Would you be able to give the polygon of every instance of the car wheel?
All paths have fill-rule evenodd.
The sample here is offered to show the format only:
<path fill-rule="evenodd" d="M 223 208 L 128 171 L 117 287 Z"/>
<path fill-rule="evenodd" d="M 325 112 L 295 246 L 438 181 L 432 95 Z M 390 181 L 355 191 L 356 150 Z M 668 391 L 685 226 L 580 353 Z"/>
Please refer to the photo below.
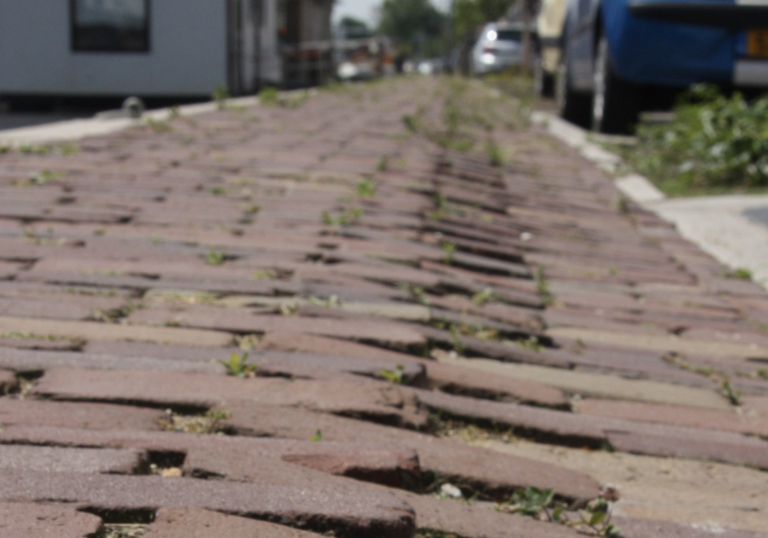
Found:
<path fill-rule="evenodd" d="M 590 95 L 577 92 L 572 88 L 569 63 L 567 55 L 565 46 L 563 50 L 555 79 L 555 97 L 558 113 L 564 119 L 582 127 L 588 127 L 589 123 L 591 106 Z"/>
<path fill-rule="evenodd" d="M 540 51 L 535 49 L 533 52 L 532 64 L 533 68 L 533 91 L 535 96 L 542 97 L 552 97 L 554 93 L 554 83 L 553 76 L 544 70 L 543 63 Z"/>
<path fill-rule="evenodd" d="M 607 40 L 604 35 L 600 40 L 598 45 L 594 71 L 594 95 L 592 109 L 592 127 L 595 131 L 608 134 L 622 134 L 629 133 L 638 120 L 640 108 L 639 87 L 619 78 L 613 69 Z"/>

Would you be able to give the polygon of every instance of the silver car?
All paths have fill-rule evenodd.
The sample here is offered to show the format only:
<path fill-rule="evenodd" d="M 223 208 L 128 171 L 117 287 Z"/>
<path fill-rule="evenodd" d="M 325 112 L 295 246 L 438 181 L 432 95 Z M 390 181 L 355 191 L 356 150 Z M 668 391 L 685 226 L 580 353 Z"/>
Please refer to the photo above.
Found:
<path fill-rule="evenodd" d="M 476 75 L 483 75 L 489 73 L 502 71 L 511 66 L 518 66 L 522 63 L 523 47 L 522 43 L 523 37 L 523 29 L 522 25 L 495 23 L 489 23 L 484 26 L 472 52 L 470 64 L 471 74 Z"/>

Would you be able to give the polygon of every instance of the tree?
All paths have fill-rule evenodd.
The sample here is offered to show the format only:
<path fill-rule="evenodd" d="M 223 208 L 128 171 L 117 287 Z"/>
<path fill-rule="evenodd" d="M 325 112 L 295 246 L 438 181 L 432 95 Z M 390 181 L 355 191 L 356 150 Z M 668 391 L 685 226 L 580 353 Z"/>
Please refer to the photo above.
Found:
<path fill-rule="evenodd" d="M 379 32 L 393 39 L 401 53 L 411 56 L 417 54 L 428 56 L 439 54 L 441 50 L 442 38 L 444 34 L 446 17 L 431 4 L 430 0 L 385 0 L 379 9 Z"/>
<path fill-rule="evenodd" d="M 515 0 L 455 0 L 455 15 L 454 30 L 457 36 L 461 36 L 485 23 L 497 20 L 505 14 Z"/>
<path fill-rule="evenodd" d="M 345 39 L 357 39 L 370 37 L 372 33 L 367 24 L 363 21 L 353 17 L 345 16 L 339 21 L 339 28 Z"/>

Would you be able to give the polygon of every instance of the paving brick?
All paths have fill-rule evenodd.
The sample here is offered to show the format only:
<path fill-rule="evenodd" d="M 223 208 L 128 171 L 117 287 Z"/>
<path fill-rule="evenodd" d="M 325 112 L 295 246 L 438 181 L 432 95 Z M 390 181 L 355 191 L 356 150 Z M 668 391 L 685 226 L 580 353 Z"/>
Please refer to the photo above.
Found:
<path fill-rule="evenodd" d="M 534 402 L 543 405 L 556 406 L 563 405 L 565 401 L 563 394 L 559 390 L 529 381 L 521 382 L 466 369 L 461 369 L 431 361 L 418 361 L 423 363 L 427 370 L 429 385 L 460 393 L 494 395 L 495 397 Z M 300 351 L 316 350 L 328 355 L 338 355 L 355 359 L 362 358 L 386 359 L 405 366 L 407 373 L 409 364 L 417 363 L 417 358 L 395 352 L 351 342 L 347 342 L 318 336 L 287 333 L 272 333 L 265 336 L 260 343 L 260 348 L 267 350 Z"/>
<path fill-rule="evenodd" d="M 518 428 L 534 437 L 577 446 L 586 445 L 599 446 L 607 442 L 617 451 L 658 456 L 683 457 L 749 465 L 763 469 L 768 468 L 768 443 L 760 439 L 739 435 L 734 433 L 645 423 L 619 419 L 595 417 L 505 403 L 486 401 L 414 389 L 419 400 L 430 408 L 443 411 L 454 416 Z"/>
<path fill-rule="evenodd" d="M 519 380 L 509 377 L 504 377 L 443 362 L 427 363 L 427 374 L 429 386 L 449 393 L 480 397 L 499 400 L 514 401 L 554 407 L 566 406 L 568 401 L 563 392 L 555 388 L 528 380 Z"/>
<path fill-rule="evenodd" d="M 116 405 L 87 403 L 57 402 L 34 400 L 20 400 L 9 398 L 0 398 L 0 425 L 21 425 L 52 426 L 100 430 L 122 429 L 129 430 L 159 430 L 158 420 L 165 417 L 165 413 L 156 410 Z"/>
<path fill-rule="evenodd" d="M 86 340 L 132 340 L 165 343 L 174 343 L 212 347 L 229 345 L 232 339 L 231 335 L 218 331 L 208 331 L 161 327 L 146 327 L 119 325 L 115 324 L 47 320 L 28 318 L 18 318 L 3 316 L 0 320 L 0 333 L 15 332 L 37 334 L 65 338 L 82 338 Z"/>
<path fill-rule="evenodd" d="M 125 356 L 116 353 L 108 354 L 62 351 L 56 348 L 41 350 L 33 347 L 32 349 L 4 349 L 0 355 L 0 366 L 18 372 L 41 371 L 57 368 L 76 368 L 106 370 L 136 370 L 220 374 L 225 373 L 222 367 L 215 359 L 227 359 L 233 351 L 225 348 L 196 348 L 205 351 L 205 359 L 192 360 L 188 357 L 174 358 L 159 358 L 151 355 Z"/>
<path fill-rule="evenodd" d="M 48 371 L 33 390 L 34 394 L 68 400 L 86 400 L 106 402 L 142 402 L 155 406 L 186 406 L 209 407 L 232 400 L 247 400 L 273 406 L 300 406 L 334 413 L 369 417 L 396 424 L 406 418 L 407 396 L 397 385 L 359 378 L 310 380 L 292 380 L 276 378 L 239 379 L 235 377 L 140 371 L 128 371 L 118 372 L 62 369 Z"/>
<path fill-rule="evenodd" d="M 480 507 L 458 501 L 440 499 L 428 496 L 420 496 L 405 492 L 398 492 L 397 495 L 413 507 L 417 515 L 417 526 L 421 529 L 434 531 L 469 538 L 507 538 L 511 536 L 524 536 L 528 538 L 562 538 L 579 536 L 576 532 L 566 527 L 553 524 L 535 521 L 531 518 L 501 513 L 486 507 Z"/>
<path fill-rule="evenodd" d="M 565 328 L 557 328 L 546 331 L 549 335 L 556 338 L 561 337 L 575 339 L 580 339 L 588 343 L 593 342 L 601 344 L 618 345 L 626 347 L 664 353 L 673 351 L 685 354 L 700 355 L 710 355 L 745 358 L 768 359 L 768 349 L 755 345 L 682 339 L 674 336 L 661 336 L 625 334 L 614 332 L 587 329 Z"/>
<path fill-rule="evenodd" d="M 518 380 L 535 382 L 555 387 L 572 394 L 617 399 L 662 403 L 727 411 L 731 408 L 727 401 L 713 390 L 700 389 L 640 379 L 624 379 L 620 377 L 561 369 L 548 368 L 525 364 L 509 364 L 481 359 L 462 360 L 443 355 L 442 360 L 448 364 L 481 371 Z"/>
<path fill-rule="evenodd" d="M 10 371 L 0 370 L 0 396 L 10 391 L 17 386 L 17 381 L 14 373 Z"/>
<path fill-rule="evenodd" d="M 132 474 L 142 470 L 146 465 L 145 454 L 140 450 L 93 449 L 80 448 L 36 447 L 11 445 L 9 446 L 0 446 L 0 469 L 9 470 L 25 470 L 51 473 L 60 472 L 103 473 Z"/>
<path fill-rule="evenodd" d="M 100 447 L 104 449 L 128 449 L 187 454 L 182 468 L 187 476 L 218 476 L 238 481 L 260 482 L 283 485 L 298 485 L 313 480 L 313 472 L 296 472 L 296 466 L 394 487 L 412 487 L 421 481 L 418 457 L 414 451 L 393 445 L 376 445 L 357 442 L 319 442 L 210 435 L 193 435 L 170 432 L 146 432 L 122 430 L 86 430 L 31 426 L 8 426 L 0 435 L 0 441 L 7 443 L 20 443 L 30 445 L 50 445 L 72 447 Z M 227 458 L 221 458 L 221 454 L 227 454 Z M 54 469 L 60 472 L 68 469 Z"/>
<path fill-rule="evenodd" d="M 124 510 L 181 506 L 207 509 L 274 521 L 291 526 L 299 526 L 322 532 L 333 531 L 342 538 L 361 538 L 374 535 L 384 538 L 410 538 L 414 533 L 415 517 L 411 508 L 391 494 L 362 488 L 354 488 L 324 487 L 319 484 L 302 487 L 293 487 L 178 478 L 171 480 L 153 476 L 142 477 L 77 473 L 42 473 L 26 471 L 0 471 L 0 501 L 71 502 L 102 510 Z"/>
<path fill-rule="evenodd" d="M 548 366 L 556 368 L 568 368 L 572 365 L 568 357 L 561 354 L 551 353 L 548 349 L 538 350 L 527 349 L 523 346 L 510 341 L 505 342 L 490 340 L 486 340 L 472 336 L 461 334 L 455 336 L 452 332 L 427 326 L 420 326 L 419 330 L 429 341 L 440 345 L 445 348 L 455 348 L 458 341 L 462 342 L 460 346 L 465 355 L 473 357 L 487 357 L 503 362 L 514 362 L 527 363 Z"/>
<path fill-rule="evenodd" d="M 587 415 L 623 419 L 637 421 L 734 432 L 768 437 L 768 417 L 747 410 L 743 412 L 736 410 L 730 412 L 709 410 L 678 406 L 608 400 L 589 399 L 579 402 L 577 406 L 578 412 Z"/>
<path fill-rule="evenodd" d="M 283 526 L 268 522 L 224 514 L 208 510 L 192 508 L 161 508 L 157 513 L 154 521 L 144 534 L 144 538 L 219 538 L 225 536 L 232 538 L 252 538 L 258 536 L 273 538 L 312 538 L 320 535 Z"/>
<path fill-rule="evenodd" d="M 259 349 L 292 352 L 318 353 L 329 356 L 333 355 L 354 358 L 389 360 L 397 363 L 404 364 L 416 362 L 415 357 L 394 351 L 349 341 L 298 332 L 273 331 L 265 335 L 260 342 Z"/>
<path fill-rule="evenodd" d="M 101 519 L 93 515 L 77 511 L 75 507 L 69 505 L 35 504 L 24 502 L 0 502 L 0 532 L 4 538 L 86 538 L 96 535 L 102 525 Z"/>
<path fill-rule="evenodd" d="M 223 330 L 242 333 L 266 333 L 274 331 L 287 332 L 302 332 L 355 340 L 379 342 L 385 345 L 419 345 L 424 343 L 424 339 L 418 332 L 405 325 L 400 325 L 393 322 L 345 320 L 341 321 L 332 319 L 254 315 L 222 309 L 200 307 L 182 312 L 176 312 L 160 310 L 139 310 L 130 317 L 132 324 L 169 324 L 215 330 Z"/>
<path fill-rule="evenodd" d="M 549 465 L 540 465 L 527 459 L 502 457 L 485 450 L 461 445 L 423 434 L 300 409 L 256 406 L 246 402 L 228 402 L 228 408 L 233 416 L 226 423 L 242 434 L 257 436 L 270 436 L 306 440 L 320 430 L 325 440 L 350 442 L 362 439 L 371 443 L 394 444 L 416 450 L 422 470 L 432 472 L 454 483 L 475 487 L 487 492 L 498 494 L 529 485 L 545 488 L 556 484 L 558 492 L 565 497 L 584 499 L 595 497 L 598 486 L 586 476 Z"/>

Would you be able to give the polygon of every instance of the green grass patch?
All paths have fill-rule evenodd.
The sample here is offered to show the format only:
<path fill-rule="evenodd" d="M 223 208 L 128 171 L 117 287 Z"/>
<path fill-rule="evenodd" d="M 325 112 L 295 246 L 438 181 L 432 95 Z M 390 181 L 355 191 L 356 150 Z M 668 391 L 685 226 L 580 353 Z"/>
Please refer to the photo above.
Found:
<path fill-rule="evenodd" d="M 669 196 L 680 196 L 764 192 L 768 191 L 768 95 L 749 102 L 738 92 L 726 97 L 712 86 L 696 85 L 676 105 L 673 122 L 666 124 L 640 125 L 637 132 L 638 146 L 623 150 L 624 156 L 630 166 L 650 179 Z"/>

